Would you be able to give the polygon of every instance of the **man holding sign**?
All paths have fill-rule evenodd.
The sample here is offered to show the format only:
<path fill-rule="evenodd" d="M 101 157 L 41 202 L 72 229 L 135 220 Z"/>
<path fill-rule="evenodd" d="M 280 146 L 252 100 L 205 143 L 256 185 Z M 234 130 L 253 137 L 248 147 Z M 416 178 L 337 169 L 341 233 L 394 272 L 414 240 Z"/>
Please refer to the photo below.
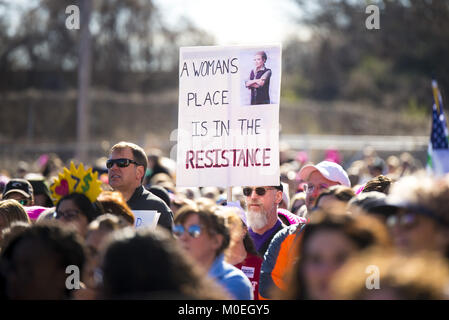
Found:
<path fill-rule="evenodd" d="M 131 210 L 141 210 L 156 211 L 161 213 L 157 224 L 162 226 L 171 231 L 173 222 L 173 215 L 169 207 L 159 198 L 144 188 L 142 184 L 148 163 L 147 156 L 142 148 L 130 142 L 119 142 L 110 149 L 110 156 L 106 164 L 108 172 L 109 183 L 114 190 L 121 192 Z"/>
<path fill-rule="evenodd" d="M 278 217 L 277 209 L 279 204 L 282 200 L 283 186 L 281 184 L 277 186 L 253 187 L 244 187 L 243 190 L 247 207 L 247 213 L 246 217 L 250 235 L 253 240 L 258 253 L 263 257 L 274 235 L 283 228 L 286 227 Z"/>

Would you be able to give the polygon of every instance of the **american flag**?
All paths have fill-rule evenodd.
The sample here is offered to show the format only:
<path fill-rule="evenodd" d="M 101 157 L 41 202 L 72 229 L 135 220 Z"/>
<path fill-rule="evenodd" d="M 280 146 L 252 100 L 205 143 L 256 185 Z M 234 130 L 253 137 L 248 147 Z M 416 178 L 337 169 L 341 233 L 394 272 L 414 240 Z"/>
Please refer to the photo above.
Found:
<path fill-rule="evenodd" d="M 440 106 L 440 114 L 437 110 L 435 103 L 433 106 L 433 113 L 432 126 L 431 139 L 432 149 L 449 149 L 448 142 L 448 132 L 445 119 L 444 114 Z"/>
<path fill-rule="evenodd" d="M 439 175 L 449 172 L 449 142 L 448 138 L 449 136 L 443 109 L 442 99 L 436 81 L 432 80 L 432 85 L 434 96 L 434 101 L 432 115 L 432 127 L 429 146 L 428 149 L 428 154 L 427 167 L 429 171 Z"/>

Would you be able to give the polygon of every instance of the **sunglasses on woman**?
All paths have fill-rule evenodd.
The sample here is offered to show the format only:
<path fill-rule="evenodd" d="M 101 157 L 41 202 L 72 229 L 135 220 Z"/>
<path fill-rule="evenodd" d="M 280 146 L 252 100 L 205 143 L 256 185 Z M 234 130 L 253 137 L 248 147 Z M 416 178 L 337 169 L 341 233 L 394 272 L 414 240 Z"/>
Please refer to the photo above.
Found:
<path fill-rule="evenodd" d="M 188 234 L 193 238 L 198 238 L 201 234 L 201 226 L 194 224 L 192 225 L 186 230 L 183 225 L 177 224 L 179 225 L 175 225 L 172 230 L 175 236 L 180 237 L 187 231 Z"/>
<path fill-rule="evenodd" d="M 402 228 L 407 229 L 411 229 L 415 226 L 417 225 L 418 221 L 416 214 L 412 213 L 406 213 L 404 214 L 396 215 L 392 215 L 388 217 L 386 222 L 389 227 L 392 228 L 396 226 L 400 226 Z"/>
<path fill-rule="evenodd" d="M 131 164 L 136 164 L 134 165 L 139 166 L 140 164 L 133 160 L 125 158 L 121 158 L 117 159 L 108 159 L 106 163 L 106 167 L 109 169 L 113 167 L 114 164 L 121 168 L 127 167 Z"/>
<path fill-rule="evenodd" d="M 261 187 L 257 187 L 256 186 L 255 191 L 258 196 L 263 196 L 265 195 L 267 190 L 271 189 L 275 189 L 273 188 L 267 188 Z M 243 189 L 243 194 L 246 196 L 250 196 L 252 194 L 253 190 L 254 189 L 250 187 L 246 187 L 244 188 Z"/>

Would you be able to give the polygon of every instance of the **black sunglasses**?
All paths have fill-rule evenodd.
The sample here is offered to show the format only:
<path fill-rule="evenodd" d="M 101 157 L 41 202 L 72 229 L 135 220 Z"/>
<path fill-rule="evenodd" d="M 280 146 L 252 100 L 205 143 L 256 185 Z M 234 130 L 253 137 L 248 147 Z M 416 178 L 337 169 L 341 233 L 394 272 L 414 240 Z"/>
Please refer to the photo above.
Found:
<path fill-rule="evenodd" d="M 183 225 L 178 224 L 173 227 L 173 234 L 178 237 L 180 237 L 187 231 L 188 234 L 193 238 L 198 238 L 201 234 L 201 228 L 200 226 L 196 224 L 192 225 L 186 230 Z"/>
<path fill-rule="evenodd" d="M 113 167 L 114 163 L 115 164 L 120 168 L 127 167 L 131 164 L 135 164 L 137 166 L 142 165 L 133 160 L 125 158 L 120 158 L 118 159 L 108 159 L 106 163 L 106 167 L 109 169 Z"/>
<path fill-rule="evenodd" d="M 256 187 L 255 190 L 257 195 L 259 196 L 263 196 L 265 195 L 267 190 L 270 189 L 275 189 L 273 188 L 268 188 L 260 187 Z M 246 196 L 250 196 L 252 194 L 253 188 L 249 187 L 245 187 L 244 189 L 243 187 L 243 194 Z"/>

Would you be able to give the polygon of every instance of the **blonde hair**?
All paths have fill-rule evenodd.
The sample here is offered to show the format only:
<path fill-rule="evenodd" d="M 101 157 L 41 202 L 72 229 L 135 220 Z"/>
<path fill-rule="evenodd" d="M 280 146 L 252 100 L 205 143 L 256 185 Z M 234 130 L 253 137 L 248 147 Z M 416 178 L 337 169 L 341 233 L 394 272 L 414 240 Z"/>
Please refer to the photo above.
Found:
<path fill-rule="evenodd" d="M 135 221 L 135 217 L 133 213 L 124 199 L 122 193 L 115 191 L 116 192 L 110 191 L 104 191 L 100 193 L 97 199 L 101 206 L 103 213 L 109 213 L 118 216 L 122 218 L 132 225 L 134 225 Z"/>
<path fill-rule="evenodd" d="M 241 241 L 243 236 L 246 232 L 244 225 L 235 208 L 229 207 L 223 207 L 217 210 L 217 214 L 221 216 L 225 219 L 225 224 L 228 229 L 230 233 L 230 242 L 229 246 L 224 253 L 226 261 L 231 261 L 232 252 L 236 245 Z"/>
<path fill-rule="evenodd" d="M 0 201 L 0 214 L 4 219 L 6 223 L 5 228 L 10 227 L 13 222 L 20 221 L 25 222 L 31 224 L 30 218 L 26 212 L 21 204 L 15 200 L 11 199 L 7 199 L 9 200 L 4 200 Z"/>

